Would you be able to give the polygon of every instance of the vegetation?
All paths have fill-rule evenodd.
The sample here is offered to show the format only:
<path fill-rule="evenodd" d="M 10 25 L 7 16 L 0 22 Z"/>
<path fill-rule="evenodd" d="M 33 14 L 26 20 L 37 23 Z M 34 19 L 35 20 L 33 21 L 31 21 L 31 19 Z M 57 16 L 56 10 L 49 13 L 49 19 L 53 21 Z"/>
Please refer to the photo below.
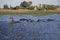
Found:
<path fill-rule="evenodd" d="M 27 9 L 33 10 L 34 8 L 34 6 L 31 6 Z"/>
<path fill-rule="evenodd" d="M 55 10 L 57 7 L 58 6 L 52 5 L 43 4 L 42 8 L 48 10 Z"/>
<path fill-rule="evenodd" d="M 32 2 L 28 2 L 25 1 L 21 2 L 20 6 L 23 8 L 26 8 L 31 7 L 29 6 L 33 3 Z"/>
<path fill-rule="evenodd" d="M 7 4 L 5 4 L 3 9 L 0 9 L 0 15 L 40 15 L 38 16 L 45 15 L 58 13 L 59 15 L 60 11 L 60 6 L 56 5 L 52 5 L 44 4 L 39 4 L 39 7 L 35 5 L 36 6 L 33 6 L 31 1 L 27 2 L 28 1 L 25 1 L 21 2 L 20 6 L 18 6 L 14 7 L 10 6 L 10 9 Z M 19 9 L 19 10 L 18 11 L 18 9 Z M 34 11 L 34 9 L 35 9 L 35 10 Z"/>
<path fill-rule="evenodd" d="M 19 9 L 21 7 L 17 6 L 16 5 L 16 9 Z"/>
<path fill-rule="evenodd" d="M 6 3 L 4 6 L 4 9 L 8 9 L 8 5 Z"/>
<path fill-rule="evenodd" d="M 39 4 L 39 7 L 35 5 L 35 6 L 34 6 L 33 6 L 31 1 L 27 2 L 28 1 L 24 1 L 20 3 L 20 6 L 12 7 L 11 5 L 9 9 L 15 9 L 13 10 L 22 9 L 28 9 L 32 10 L 30 9 L 34 10 L 35 7 L 38 9 L 36 10 L 54 10 L 60 7 L 60 6 L 56 5 L 52 5 L 44 4 Z M 8 5 L 6 3 L 4 6 L 4 9 L 8 9 Z"/>
<path fill-rule="evenodd" d="M 31 15 L 38 16 L 47 15 L 56 14 L 60 14 L 60 11 L 52 10 L 45 11 L 41 10 L 42 11 L 36 10 L 31 10 L 25 9 L 13 10 L 9 9 L 11 10 L 7 9 L 4 9 L 0 10 L 0 15 Z"/>

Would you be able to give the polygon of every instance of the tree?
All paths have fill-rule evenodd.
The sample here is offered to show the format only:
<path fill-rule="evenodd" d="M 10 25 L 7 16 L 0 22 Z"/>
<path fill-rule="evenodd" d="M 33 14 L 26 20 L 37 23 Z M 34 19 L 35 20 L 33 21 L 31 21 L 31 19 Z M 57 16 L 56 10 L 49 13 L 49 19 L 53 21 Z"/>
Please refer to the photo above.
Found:
<path fill-rule="evenodd" d="M 53 5 L 47 5 L 47 10 L 54 10 L 58 7 L 57 6 Z"/>
<path fill-rule="evenodd" d="M 27 9 L 33 10 L 34 8 L 34 6 L 31 6 Z"/>
<path fill-rule="evenodd" d="M 6 3 L 4 6 L 4 9 L 8 9 L 8 5 Z"/>
<path fill-rule="evenodd" d="M 46 9 L 47 8 L 45 3 L 44 5 L 43 3 L 42 8 L 42 9 Z"/>
<path fill-rule="evenodd" d="M 30 1 L 28 3 L 30 7 L 32 4 L 32 2 Z"/>
<path fill-rule="evenodd" d="M 39 10 L 43 9 L 42 8 L 40 3 L 38 9 Z"/>
<path fill-rule="evenodd" d="M 30 1 L 28 2 L 24 1 L 22 2 L 21 2 L 20 6 L 23 8 L 29 8 L 31 6 L 32 2 Z"/>
<path fill-rule="evenodd" d="M 58 6 L 52 5 L 43 4 L 42 9 L 51 10 L 55 10 L 57 7 Z"/>
<path fill-rule="evenodd" d="M 20 7 L 18 6 L 16 6 L 16 9 L 20 9 Z"/>
<path fill-rule="evenodd" d="M 12 5 L 11 7 L 10 5 L 10 9 L 13 9 Z"/>
<path fill-rule="evenodd" d="M 29 6 L 28 2 L 24 1 L 22 2 L 21 2 L 20 6 L 23 8 L 27 8 Z"/>

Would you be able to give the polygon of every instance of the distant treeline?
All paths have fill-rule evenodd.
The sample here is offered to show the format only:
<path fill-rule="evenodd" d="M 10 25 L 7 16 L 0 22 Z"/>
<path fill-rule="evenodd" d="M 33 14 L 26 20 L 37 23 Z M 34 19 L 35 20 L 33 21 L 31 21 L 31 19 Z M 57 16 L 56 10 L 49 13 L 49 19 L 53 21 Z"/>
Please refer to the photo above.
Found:
<path fill-rule="evenodd" d="M 12 7 L 11 5 L 9 8 L 7 4 L 6 4 L 3 6 L 5 10 L 6 9 L 14 9 L 12 10 L 24 9 L 36 10 L 55 10 L 55 9 L 60 7 L 59 5 L 53 5 L 43 4 L 39 4 L 39 6 L 33 6 L 31 1 L 27 2 L 28 1 L 24 1 L 20 3 L 20 6 Z"/>

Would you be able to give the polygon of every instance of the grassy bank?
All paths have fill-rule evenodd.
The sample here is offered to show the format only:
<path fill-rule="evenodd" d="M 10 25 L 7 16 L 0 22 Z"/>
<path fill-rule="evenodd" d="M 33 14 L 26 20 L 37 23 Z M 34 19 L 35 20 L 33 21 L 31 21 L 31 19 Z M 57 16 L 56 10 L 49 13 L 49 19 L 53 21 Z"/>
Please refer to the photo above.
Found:
<path fill-rule="evenodd" d="M 4 9 L 0 9 L 0 15 L 31 15 L 38 16 L 47 15 L 56 14 L 60 14 L 60 11 L 54 10 L 42 11 L 44 10 L 38 11 L 40 10 L 32 10 L 22 9 L 16 10 Z"/>

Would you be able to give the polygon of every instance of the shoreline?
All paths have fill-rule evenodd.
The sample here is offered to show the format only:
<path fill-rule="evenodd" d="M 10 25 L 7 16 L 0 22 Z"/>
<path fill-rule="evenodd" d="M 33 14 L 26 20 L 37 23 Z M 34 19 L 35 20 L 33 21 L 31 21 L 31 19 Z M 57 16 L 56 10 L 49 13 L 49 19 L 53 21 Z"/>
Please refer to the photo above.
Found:
<path fill-rule="evenodd" d="M 48 11 L 40 10 L 33 10 L 21 9 L 17 10 L 5 9 L 0 9 L 0 15 L 21 15 L 19 16 L 23 15 L 27 15 L 40 16 L 48 15 L 55 14 L 60 14 L 60 11 L 58 10 L 46 10 Z"/>

